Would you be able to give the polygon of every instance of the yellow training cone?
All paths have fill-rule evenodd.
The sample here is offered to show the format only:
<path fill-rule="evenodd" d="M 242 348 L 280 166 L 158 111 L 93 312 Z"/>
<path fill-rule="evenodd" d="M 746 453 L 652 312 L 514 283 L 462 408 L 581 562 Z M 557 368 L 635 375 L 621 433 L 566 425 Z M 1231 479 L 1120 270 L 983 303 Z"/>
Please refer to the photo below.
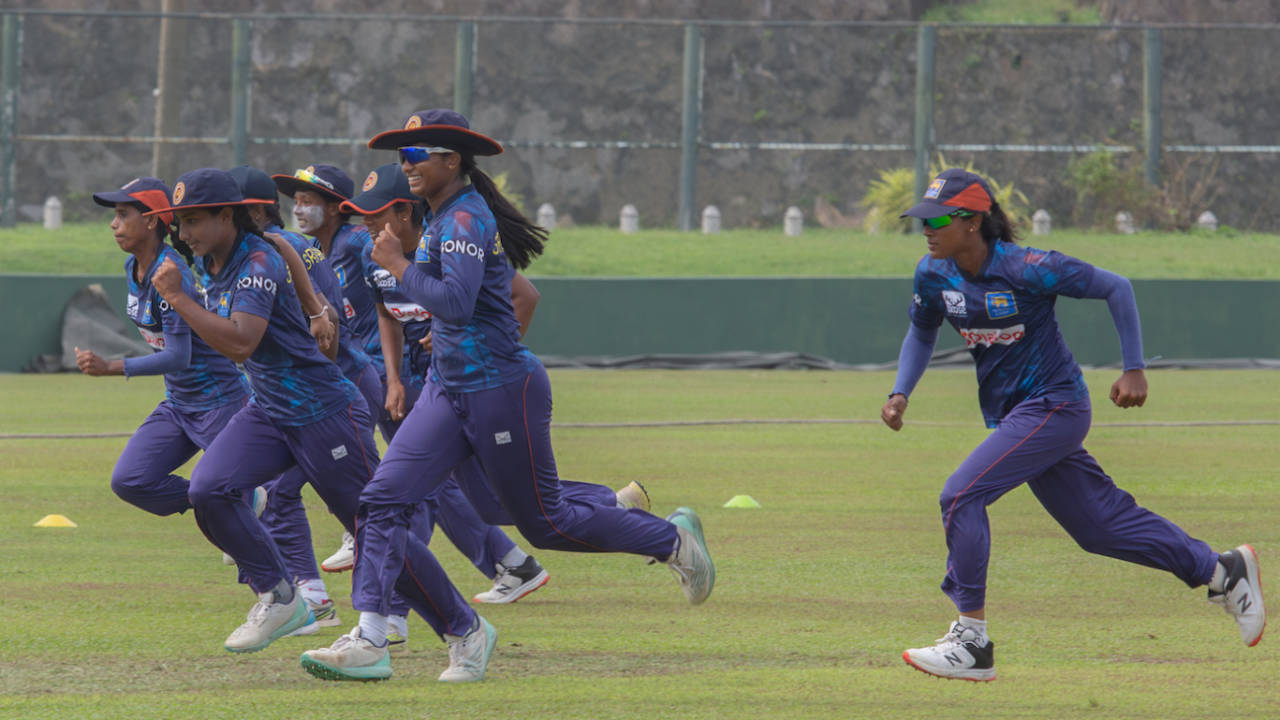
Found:
<path fill-rule="evenodd" d="M 736 495 L 726 502 L 722 507 L 729 508 L 760 508 L 762 507 L 755 499 L 748 495 Z"/>
<path fill-rule="evenodd" d="M 77 524 L 72 521 L 64 515 L 56 514 L 51 514 L 45 516 L 34 524 L 34 527 L 77 527 Z"/>

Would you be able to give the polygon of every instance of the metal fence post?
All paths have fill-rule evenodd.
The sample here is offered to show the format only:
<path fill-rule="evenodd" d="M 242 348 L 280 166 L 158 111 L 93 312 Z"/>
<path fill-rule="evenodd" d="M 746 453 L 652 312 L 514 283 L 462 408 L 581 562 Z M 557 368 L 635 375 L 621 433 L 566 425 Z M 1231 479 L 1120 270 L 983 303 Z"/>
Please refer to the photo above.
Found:
<path fill-rule="evenodd" d="M 460 22 L 457 27 L 455 51 L 454 95 L 453 106 L 454 110 L 471 120 L 473 79 L 475 66 L 476 23 L 472 22 Z"/>
<path fill-rule="evenodd" d="M 914 175 L 914 197 L 918 199 L 923 196 L 929 181 L 929 160 L 935 141 L 934 112 L 936 40 L 937 27 L 930 24 L 921 24 L 918 31 L 914 139 L 915 170 Z M 913 219 L 913 224 L 918 225 L 918 221 Z"/>
<path fill-rule="evenodd" d="M 245 18 L 236 18 L 233 22 L 232 34 L 231 95 L 231 134 L 229 140 L 233 155 L 232 165 L 246 165 L 248 134 L 248 128 L 250 93 L 250 78 L 252 38 L 252 21 Z"/>
<path fill-rule="evenodd" d="M 689 231 L 694 227 L 697 161 L 700 138 L 702 59 L 701 29 L 696 25 L 687 23 L 685 30 L 683 73 L 683 100 L 681 146 L 681 164 L 679 182 L 678 226 L 681 231 Z"/>
<path fill-rule="evenodd" d="M 2 87 L 0 98 L 0 178 L 3 182 L 3 188 L 0 192 L 0 227 L 14 227 L 17 222 L 16 204 L 14 189 L 15 182 L 16 140 L 18 117 L 18 103 L 20 91 L 21 33 L 22 18 L 20 14 L 8 13 L 3 16 L 3 66 L 0 70 Z"/>
<path fill-rule="evenodd" d="M 1162 147 L 1161 107 L 1162 103 L 1162 39 L 1161 30 L 1157 28 L 1147 28 L 1144 32 L 1144 121 L 1143 132 L 1144 154 L 1144 172 L 1147 183 L 1153 187 L 1160 183 L 1160 158 Z"/>

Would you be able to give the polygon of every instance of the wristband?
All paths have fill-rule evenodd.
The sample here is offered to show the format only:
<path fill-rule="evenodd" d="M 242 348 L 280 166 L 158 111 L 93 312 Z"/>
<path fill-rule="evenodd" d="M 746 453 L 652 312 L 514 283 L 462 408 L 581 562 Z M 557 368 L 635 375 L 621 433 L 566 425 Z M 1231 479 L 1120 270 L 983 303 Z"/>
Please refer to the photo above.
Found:
<path fill-rule="evenodd" d="M 317 319 L 326 314 L 329 308 L 327 304 L 322 307 L 322 309 L 320 312 L 314 315 L 308 315 L 309 319 Z"/>

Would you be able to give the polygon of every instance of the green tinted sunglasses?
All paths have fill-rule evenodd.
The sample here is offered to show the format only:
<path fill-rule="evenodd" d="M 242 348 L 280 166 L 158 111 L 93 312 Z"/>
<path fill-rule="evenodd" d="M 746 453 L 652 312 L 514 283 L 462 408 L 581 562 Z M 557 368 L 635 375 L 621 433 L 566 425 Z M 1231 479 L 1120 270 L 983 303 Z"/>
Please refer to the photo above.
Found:
<path fill-rule="evenodd" d="M 962 210 L 957 210 L 947 215 L 922 220 L 924 224 L 933 229 L 940 229 L 952 224 L 952 217 L 966 218 L 973 217 L 975 213 Z"/>

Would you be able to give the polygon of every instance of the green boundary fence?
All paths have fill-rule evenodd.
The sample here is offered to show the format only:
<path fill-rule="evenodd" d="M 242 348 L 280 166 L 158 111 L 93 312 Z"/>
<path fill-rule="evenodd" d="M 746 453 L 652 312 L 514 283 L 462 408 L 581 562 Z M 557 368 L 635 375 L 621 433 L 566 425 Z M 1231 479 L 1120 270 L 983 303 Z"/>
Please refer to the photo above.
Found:
<path fill-rule="evenodd" d="M 912 282 L 904 278 L 534 278 L 542 297 L 527 343 L 538 354 L 564 356 L 666 354 L 702 354 L 727 351 L 802 352 L 851 364 L 887 362 L 895 359 L 906 327 Z M 1280 326 L 1262 320 L 1280 306 L 1280 281 L 1134 280 L 1134 287 L 1141 308 L 1146 355 L 1169 359 L 1280 358 Z M 93 282 L 101 285 L 123 317 L 126 289 L 124 276 L 0 275 L 0 306 L 12 309 L 8 341 L 0 349 L 0 371 L 20 371 L 35 354 L 60 352 L 61 314 L 74 292 Z M 1119 360 L 1118 342 L 1105 302 L 1060 299 L 1058 319 L 1078 361 L 1088 364 L 1109 364 Z M 957 338 L 944 328 L 938 348 L 958 347 Z"/>

